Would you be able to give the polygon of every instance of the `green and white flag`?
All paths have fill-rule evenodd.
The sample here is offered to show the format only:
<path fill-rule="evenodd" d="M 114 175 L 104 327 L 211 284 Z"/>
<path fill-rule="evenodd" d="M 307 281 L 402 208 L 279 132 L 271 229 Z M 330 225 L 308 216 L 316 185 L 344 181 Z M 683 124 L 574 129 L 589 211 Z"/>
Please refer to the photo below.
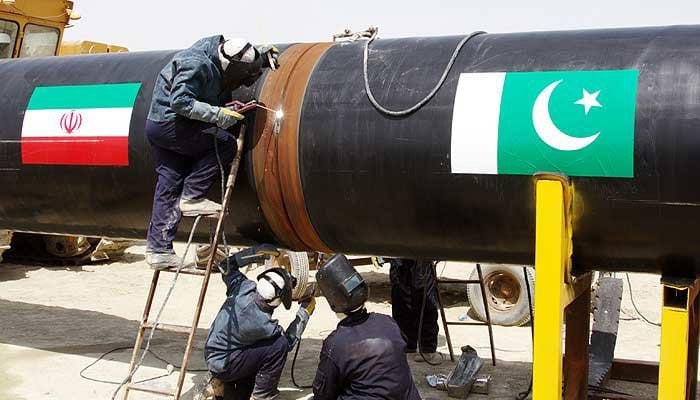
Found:
<path fill-rule="evenodd" d="M 533 174 L 537 172 L 559 172 L 570 176 L 619 177 L 630 178 L 634 176 L 634 129 L 638 70 L 603 70 L 596 71 L 499 72 L 493 73 L 465 73 L 460 75 L 454 105 L 451 136 L 451 173 L 478 174 Z"/>

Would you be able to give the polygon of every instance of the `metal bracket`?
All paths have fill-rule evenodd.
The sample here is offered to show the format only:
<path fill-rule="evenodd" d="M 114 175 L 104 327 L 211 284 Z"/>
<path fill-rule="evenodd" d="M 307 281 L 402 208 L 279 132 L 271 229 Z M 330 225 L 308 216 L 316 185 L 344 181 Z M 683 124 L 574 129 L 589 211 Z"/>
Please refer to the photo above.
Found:
<path fill-rule="evenodd" d="M 698 358 L 698 350 L 700 327 L 700 279 L 675 279 L 664 276 L 661 280 L 663 292 L 663 301 L 661 329 L 661 342 L 659 372 L 658 399 L 667 400 L 694 399 L 696 394 Z"/>
<path fill-rule="evenodd" d="M 534 356 L 533 363 L 533 400 L 560 400 L 564 392 L 564 399 L 586 399 L 587 393 L 591 273 L 576 277 L 571 274 L 572 236 L 572 210 L 573 188 L 567 177 L 547 174 L 536 176 L 536 205 L 535 286 Z M 562 328 L 566 319 L 566 336 Z M 563 361 L 564 347 L 568 352 Z M 562 346 L 563 338 L 567 342 Z"/>
<path fill-rule="evenodd" d="M 622 279 L 604 276 L 598 278 L 593 305 L 593 326 L 590 341 L 589 371 L 588 380 L 589 385 L 601 386 L 609 376 L 612 368 L 619 324 L 619 317 L 623 286 Z"/>

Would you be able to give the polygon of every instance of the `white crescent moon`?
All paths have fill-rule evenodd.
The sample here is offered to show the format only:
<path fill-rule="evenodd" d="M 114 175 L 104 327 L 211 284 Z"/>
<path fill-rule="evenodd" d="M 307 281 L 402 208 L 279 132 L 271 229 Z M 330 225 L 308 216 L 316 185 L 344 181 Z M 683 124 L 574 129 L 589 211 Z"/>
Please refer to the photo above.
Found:
<path fill-rule="evenodd" d="M 544 89 L 540 93 L 536 99 L 532 111 L 532 119 L 534 127 L 540 139 L 553 148 L 564 151 L 572 151 L 579 150 L 586 147 L 596 140 L 600 133 L 600 131 L 590 136 L 584 137 L 573 137 L 560 130 L 554 123 L 551 118 L 549 111 L 549 101 L 554 89 L 564 80 L 558 80 L 550 84 Z"/>

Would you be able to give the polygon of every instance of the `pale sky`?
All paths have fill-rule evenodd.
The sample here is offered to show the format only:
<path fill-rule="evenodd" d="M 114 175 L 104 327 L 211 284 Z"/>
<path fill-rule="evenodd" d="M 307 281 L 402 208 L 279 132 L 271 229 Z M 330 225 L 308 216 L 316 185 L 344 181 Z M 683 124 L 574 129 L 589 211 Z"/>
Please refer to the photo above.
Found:
<path fill-rule="evenodd" d="M 689 24 L 700 23 L 700 1 L 696 0 L 572 0 L 439 1 L 383 1 L 379 0 L 327 1 L 314 0 L 310 1 L 161 0 L 74 0 L 76 9 L 84 17 L 66 31 L 66 40 L 92 40 L 127 46 L 131 51 L 142 50 L 173 49 L 186 47 L 201 37 L 222 33 L 226 36 L 244 37 L 255 43 L 279 43 L 328 41 L 331 36 L 347 27 L 357 31 L 372 25 L 380 27 L 380 37 L 398 37 L 466 34 L 476 30 L 499 32 Z"/>

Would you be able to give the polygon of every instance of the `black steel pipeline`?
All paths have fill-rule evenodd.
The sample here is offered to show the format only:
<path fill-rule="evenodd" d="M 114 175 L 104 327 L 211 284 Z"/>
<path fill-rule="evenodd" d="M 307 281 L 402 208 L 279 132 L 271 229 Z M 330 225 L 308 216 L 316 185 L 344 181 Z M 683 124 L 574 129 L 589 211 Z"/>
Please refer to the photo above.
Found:
<path fill-rule="evenodd" d="M 700 167 L 700 100 L 700 26 L 478 35 L 466 43 L 441 89 L 427 105 L 405 117 L 388 117 L 374 109 L 365 94 L 362 71 L 363 42 L 285 49 L 290 71 L 262 78 L 253 89 L 235 94 L 241 100 L 258 97 L 274 109 L 284 104 L 285 117 L 279 137 L 269 136 L 270 127 L 258 113 L 257 127 L 250 126 L 241 180 L 235 192 L 227 232 L 229 240 L 239 244 L 270 240 L 289 247 L 316 249 L 322 247 L 349 253 L 530 264 L 534 261 L 534 186 L 532 177 L 503 170 L 501 174 L 454 171 L 453 122 L 464 110 L 454 108 L 461 74 L 548 71 L 634 71 L 633 138 L 626 170 L 607 178 L 598 174 L 571 173 L 575 187 L 574 258 L 576 268 L 661 272 L 690 275 L 700 274 L 700 248 L 693 239 L 700 216 L 700 190 L 696 184 Z M 143 238 L 150 214 L 154 175 L 143 127 L 155 77 L 172 52 L 141 53 L 0 61 L 0 122 L 0 228 L 24 231 Z M 33 89 L 40 86 L 141 81 L 129 132 L 129 165 L 124 167 L 22 165 L 20 146 L 23 116 Z M 425 96 L 434 85 L 461 36 L 376 40 L 369 51 L 369 83 L 377 100 L 391 109 L 407 108 Z M 584 86 L 589 96 L 564 99 L 570 104 L 577 100 L 581 122 L 613 104 L 610 90 Z M 564 98 L 567 81 L 549 92 L 551 99 Z M 622 161 L 627 156 L 622 143 L 616 156 Z M 552 161 L 554 167 L 570 168 Z"/>

